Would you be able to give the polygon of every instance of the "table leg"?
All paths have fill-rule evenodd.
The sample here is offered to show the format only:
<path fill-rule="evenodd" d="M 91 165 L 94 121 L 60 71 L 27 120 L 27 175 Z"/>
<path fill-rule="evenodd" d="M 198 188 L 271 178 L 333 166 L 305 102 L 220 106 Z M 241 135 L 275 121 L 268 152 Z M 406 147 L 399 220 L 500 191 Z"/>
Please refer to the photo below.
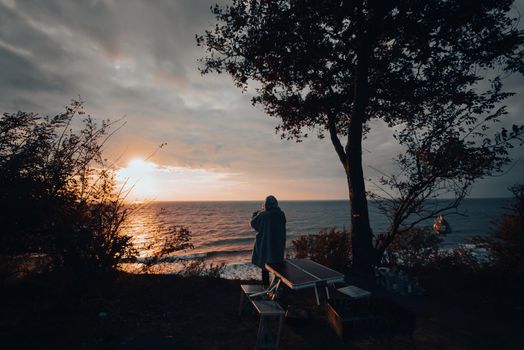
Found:
<path fill-rule="evenodd" d="M 272 297 L 271 295 L 271 300 L 275 300 L 278 296 L 278 292 L 281 282 L 281 281 L 279 278 L 278 280 L 272 292 L 273 292 Z"/>
<path fill-rule="evenodd" d="M 278 350 L 279 346 L 279 344 L 282 328 L 284 317 L 282 314 L 279 319 L 279 323 L 277 337 L 275 347 L 276 350 Z"/>
<path fill-rule="evenodd" d="M 262 316 L 260 318 L 258 331 L 257 336 L 256 345 L 255 349 L 259 349 L 263 347 L 264 346 L 266 327 L 266 323 L 265 325 L 266 318 Z"/>
<path fill-rule="evenodd" d="M 319 306 L 320 306 L 319 294 L 318 292 L 317 285 L 314 286 L 315 294 L 318 307 Z"/>

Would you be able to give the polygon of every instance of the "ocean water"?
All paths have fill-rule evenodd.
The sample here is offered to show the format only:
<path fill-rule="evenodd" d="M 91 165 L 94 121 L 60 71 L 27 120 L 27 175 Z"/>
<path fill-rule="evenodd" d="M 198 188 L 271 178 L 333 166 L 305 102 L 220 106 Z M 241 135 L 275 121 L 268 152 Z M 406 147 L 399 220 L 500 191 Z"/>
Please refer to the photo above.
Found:
<path fill-rule="evenodd" d="M 191 232 L 194 249 L 176 252 L 173 256 L 186 258 L 197 257 L 205 257 L 208 263 L 225 263 L 224 278 L 243 278 L 258 277 L 258 271 L 249 263 L 255 235 L 249 224 L 252 212 L 261 208 L 262 202 L 250 201 L 224 201 L 222 202 L 153 202 L 141 205 L 132 213 L 127 232 L 133 235 L 136 242 L 145 245 L 155 237 L 161 236 L 168 225 L 179 225 L 187 227 Z M 291 241 L 301 235 L 317 233 L 323 228 L 337 227 L 342 228 L 349 228 L 349 202 L 341 200 L 331 201 L 281 201 L 280 206 L 287 216 L 287 247 L 291 249 Z M 511 203 L 510 197 L 499 199 L 465 199 L 456 214 L 446 214 L 446 219 L 453 229 L 452 233 L 444 237 L 442 248 L 447 249 L 456 247 L 474 236 L 488 234 L 502 214 L 506 212 Z M 369 202 L 371 226 L 374 233 L 381 233 L 387 228 L 387 218 L 378 210 L 376 202 Z M 176 268 L 168 263 L 162 265 L 162 272 L 173 272 Z M 431 226 L 434 220 L 428 220 L 418 226 Z M 144 249 L 141 253 L 144 258 L 149 253 Z"/>

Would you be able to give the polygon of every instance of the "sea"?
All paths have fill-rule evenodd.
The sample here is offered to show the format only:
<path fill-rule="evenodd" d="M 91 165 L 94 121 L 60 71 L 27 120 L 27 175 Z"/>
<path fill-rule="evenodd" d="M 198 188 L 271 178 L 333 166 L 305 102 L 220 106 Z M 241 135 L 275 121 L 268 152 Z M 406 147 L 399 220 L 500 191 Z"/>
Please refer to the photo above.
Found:
<path fill-rule="evenodd" d="M 152 202 L 135 205 L 126 228 L 139 247 L 147 247 L 149 241 L 160 238 L 166 234 L 166 227 L 173 225 L 186 227 L 190 231 L 194 248 L 175 252 L 164 260 L 155 271 L 163 273 L 177 273 L 180 269 L 180 262 L 196 258 L 205 259 L 207 264 L 224 264 L 221 277 L 233 279 L 241 279 L 258 278 L 260 273 L 250 262 L 255 233 L 249 224 L 253 212 L 261 209 L 262 201 L 203 201 L 201 202 Z M 292 240 L 302 235 L 318 233 L 322 229 L 335 227 L 349 229 L 349 202 L 344 200 L 306 200 L 302 201 L 283 201 L 279 203 L 287 218 L 287 251 L 292 252 Z M 442 249 L 452 249 L 465 244 L 474 236 L 488 234 L 495 226 L 502 214 L 506 213 L 512 202 L 512 198 L 465 199 L 456 212 L 445 214 L 446 219 L 452 228 L 452 232 L 443 238 Z M 379 209 L 376 201 L 369 201 L 370 222 L 374 234 L 386 231 L 388 220 Z M 144 248 L 140 252 L 139 262 L 147 257 L 151 252 Z M 431 219 L 418 225 L 431 227 L 435 220 Z M 141 264 L 133 264 L 135 269 Z"/>

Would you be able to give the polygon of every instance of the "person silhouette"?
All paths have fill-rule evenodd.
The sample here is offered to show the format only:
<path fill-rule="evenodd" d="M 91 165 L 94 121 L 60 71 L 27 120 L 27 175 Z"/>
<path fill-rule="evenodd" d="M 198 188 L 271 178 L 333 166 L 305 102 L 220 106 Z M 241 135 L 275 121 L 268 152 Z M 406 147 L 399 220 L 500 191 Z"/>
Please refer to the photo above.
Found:
<path fill-rule="evenodd" d="M 257 211 L 253 212 L 252 218 L 250 223 L 251 227 L 257 231 L 252 256 L 252 263 L 262 269 L 262 281 L 264 285 L 269 285 L 269 273 L 264 267 L 266 263 L 283 262 L 286 242 L 286 218 L 284 213 L 278 205 L 278 201 L 274 196 L 270 195 L 265 200 L 262 211 Z"/>

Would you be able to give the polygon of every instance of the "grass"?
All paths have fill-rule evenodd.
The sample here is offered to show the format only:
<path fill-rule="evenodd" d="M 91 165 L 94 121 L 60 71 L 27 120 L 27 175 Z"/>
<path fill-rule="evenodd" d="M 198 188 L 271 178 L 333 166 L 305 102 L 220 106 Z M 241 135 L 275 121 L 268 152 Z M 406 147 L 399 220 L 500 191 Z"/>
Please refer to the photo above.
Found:
<path fill-rule="evenodd" d="M 0 348 L 5 349 L 247 349 L 254 348 L 258 324 L 258 319 L 247 311 L 240 320 L 237 316 L 240 281 L 198 277 L 182 277 L 174 275 L 135 275 L 120 273 L 114 283 L 98 283 L 99 287 L 87 289 L 66 282 L 67 278 L 54 274 L 41 275 L 6 285 L 0 290 Z M 422 297 L 396 297 L 398 301 L 417 313 L 417 327 L 415 333 L 415 341 L 418 349 L 517 349 L 524 342 L 524 337 L 519 330 L 518 310 L 500 310 L 493 307 L 455 303 L 451 300 Z M 341 344 L 326 322 L 324 309 L 313 307 L 313 292 L 304 291 L 287 297 L 303 307 L 308 304 L 313 316 L 307 319 L 286 319 L 281 340 L 281 349 L 323 349 L 340 348 Z M 354 344 L 355 348 L 367 349 L 369 344 L 364 342 Z"/>

